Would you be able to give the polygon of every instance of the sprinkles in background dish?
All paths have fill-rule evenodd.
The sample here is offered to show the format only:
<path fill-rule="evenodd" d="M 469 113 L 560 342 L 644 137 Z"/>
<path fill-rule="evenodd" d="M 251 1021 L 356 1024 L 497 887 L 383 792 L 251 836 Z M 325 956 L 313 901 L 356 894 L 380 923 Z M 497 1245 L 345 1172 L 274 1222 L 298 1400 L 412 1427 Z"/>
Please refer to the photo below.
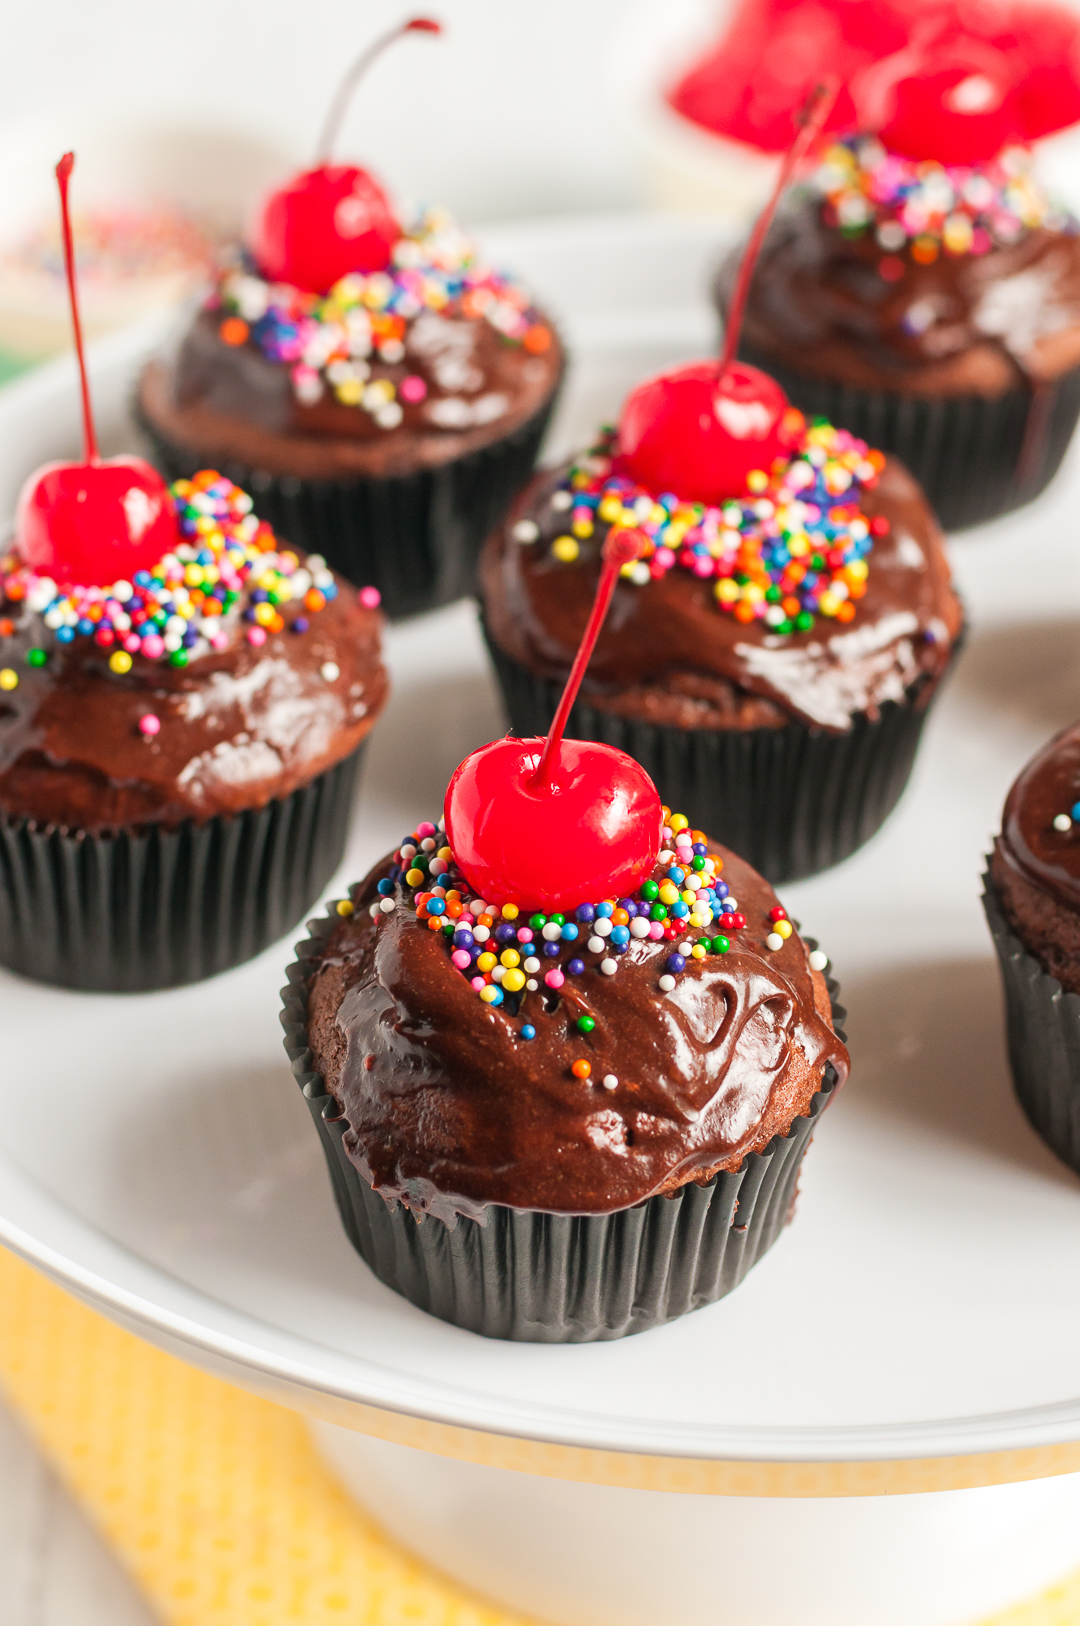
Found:
<path fill-rule="evenodd" d="M 648 541 L 642 558 L 623 568 L 623 577 L 641 586 L 678 566 L 704 579 L 715 578 L 715 597 L 720 609 L 747 623 L 763 619 L 770 631 L 781 635 L 812 629 L 818 615 L 847 623 L 855 616 L 855 603 L 865 592 L 872 538 L 888 533 L 889 522 L 880 516 L 868 521 L 859 508 L 859 494 L 875 485 L 885 459 L 851 434 L 820 419 L 807 427 L 800 451 L 773 473 L 751 472 L 747 496 L 716 507 L 682 501 L 672 494 L 653 495 L 615 471 L 613 431 L 608 431 L 599 445 L 572 465 L 566 482 L 552 495 L 552 506 L 567 513 L 567 530 L 550 544 L 553 556 L 566 564 L 578 559 L 581 541 L 593 535 L 596 520 L 640 529 Z M 523 521 L 514 529 L 515 540 L 529 544 L 539 535 L 534 521 Z"/>
<path fill-rule="evenodd" d="M 396 241 L 388 270 L 345 275 L 323 297 L 288 284 L 269 284 L 247 269 L 229 272 L 209 304 L 224 311 L 219 334 L 228 345 L 241 346 L 250 339 L 269 360 L 289 365 L 294 395 L 304 405 L 316 404 L 329 390 L 339 403 L 366 411 L 382 430 L 396 429 L 403 420 L 402 404 L 422 404 L 429 390 L 424 378 L 407 367 L 407 329 L 428 311 L 447 318 L 484 319 L 505 341 L 538 356 L 552 347 L 552 333 L 517 282 L 488 268 L 444 210 L 429 210 Z M 399 377 L 371 376 L 373 361 L 403 370 Z M 427 409 L 434 423 L 449 404 L 435 402 Z M 492 397 L 492 419 L 506 408 L 502 398 Z M 453 366 L 453 357 L 445 357 L 440 365 Z"/>
<path fill-rule="evenodd" d="M 201 654 L 226 649 L 241 629 L 251 646 L 261 646 L 269 635 L 286 630 L 306 632 L 309 618 L 337 595 L 337 584 L 322 558 L 312 555 L 303 563 L 295 552 L 281 547 L 272 529 L 252 513 L 252 497 L 215 471 L 206 470 L 169 488 L 183 542 L 152 568 L 106 587 L 59 583 L 26 567 L 13 552 L 0 563 L 0 639 L 16 632 L 15 616 L 25 610 L 36 613 L 61 646 L 88 637 L 109 654 L 109 666 L 117 675 L 130 671 L 135 657 L 182 667 Z M 31 666 L 45 666 L 49 651 L 35 646 L 25 656 Z M 369 609 L 379 604 L 376 590 L 364 588 L 359 601 Z M 16 687 L 18 675 L 6 667 L 11 676 L 4 687 Z"/>
<path fill-rule="evenodd" d="M 909 247 L 917 263 L 931 264 L 942 250 L 949 255 L 982 254 L 1017 241 L 1026 231 L 1041 228 L 1059 231 L 1069 228 L 1068 215 L 1053 205 L 1031 174 L 1032 154 L 1024 147 L 1007 148 L 999 157 L 976 166 L 950 165 L 931 160 L 915 160 L 891 153 L 872 136 L 852 136 L 831 144 L 809 183 L 825 199 L 825 223 L 856 237 L 872 230 L 887 258 L 880 269 L 887 280 L 895 280 L 897 268 L 889 259 Z"/>
<path fill-rule="evenodd" d="M 421 823 L 395 853 L 389 874 L 377 883 L 379 898 L 369 906 L 374 920 L 396 911 L 399 889 L 407 890 L 418 921 L 445 936 L 452 961 L 484 1003 L 499 1007 L 511 999 L 508 1014 L 517 1015 L 521 996 L 544 987 L 553 992 L 590 971 L 611 977 L 634 940 L 670 944 L 670 951 L 659 964 L 659 991 L 671 992 L 690 961 L 729 952 L 748 922 L 721 876 L 724 860 L 709 852 L 705 834 L 690 828 L 686 817 L 663 808 L 662 844 L 653 873 L 632 897 L 606 898 L 550 914 L 532 913 L 526 920 L 516 904 L 496 905 L 476 896 L 457 868 L 444 832 L 444 821 Z M 775 906 L 765 922 L 765 946 L 774 953 L 782 949 L 794 930 L 783 907 Z M 577 1032 L 590 1032 L 595 1020 L 586 1014 L 577 1020 Z M 527 1042 L 535 1037 L 535 1026 L 526 1022 L 517 1035 Z M 827 958 L 816 951 L 809 957 L 812 968 L 822 969 Z M 354 905 L 346 899 L 336 906 L 342 915 L 352 914 Z"/>

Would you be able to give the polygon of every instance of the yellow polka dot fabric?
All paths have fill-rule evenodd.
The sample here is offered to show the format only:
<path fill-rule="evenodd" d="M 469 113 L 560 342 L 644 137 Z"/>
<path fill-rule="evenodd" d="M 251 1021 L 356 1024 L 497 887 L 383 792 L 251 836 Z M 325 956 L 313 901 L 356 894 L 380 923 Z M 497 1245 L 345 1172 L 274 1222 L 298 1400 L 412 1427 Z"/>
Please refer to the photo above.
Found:
<path fill-rule="evenodd" d="M 433 1572 L 387 1539 L 346 1496 L 315 1453 L 301 1418 L 158 1351 L 75 1301 L 14 1256 L 0 1249 L 0 1384 L 41 1448 L 136 1580 L 166 1626 L 530 1626 L 523 1618 L 491 1606 Z M 984 1626 L 1080 1626 L 1080 1572 L 1041 1598 L 997 1617 Z"/>

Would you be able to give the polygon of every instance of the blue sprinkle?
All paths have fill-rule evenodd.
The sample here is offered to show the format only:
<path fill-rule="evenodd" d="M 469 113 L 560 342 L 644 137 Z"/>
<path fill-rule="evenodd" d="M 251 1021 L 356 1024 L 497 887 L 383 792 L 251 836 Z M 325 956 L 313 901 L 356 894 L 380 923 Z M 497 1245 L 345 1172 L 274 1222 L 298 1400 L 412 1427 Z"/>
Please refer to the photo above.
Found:
<path fill-rule="evenodd" d="M 432 897 L 427 902 L 427 908 L 429 915 L 440 915 L 444 913 L 446 908 L 446 903 L 444 898 Z"/>
<path fill-rule="evenodd" d="M 579 906 L 575 912 L 575 917 L 578 922 L 584 924 L 589 924 L 596 918 L 596 911 L 593 905 L 586 903 Z"/>
<path fill-rule="evenodd" d="M 561 946 L 560 940 L 553 941 L 545 941 L 543 945 L 543 953 L 549 957 L 554 957 L 559 954 Z"/>
<path fill-rule="evenodd" d="M 726 899 L 722 902 L 721 907 L 722 913 L 727 914 L 736 912 L 735 905 Z"/>
<path fill-rule="evenodd" d="M 393 883 L 391 880 L 384 878 L 377 883 L 377 890 L 383 897 L 392 895 L 394 889 Z"/>
<path fill-rule="evenodd" d="M 495 937 L 497 941 L 506 944 L 516 940 L 517 937 L 516 928 L 507 922 L 501 922 L 495 929 Z"/>
<path fill-rule="evenodd" d="M 520 1038 L 526 1041 L 534 1040 L 536 1031 L 533 1025 L 525 1023 L 520 1030 Z"/>
<path fill-rule="evenodd" d="M 620 925 L 613 928 L 609 940 L 614 945 L 618 947 L 624 946 L 629 942 L 630 936 L 629 928 Z"/>
<path fill-rule="evenodd" d="M 454 932 L 453 943 L 455 948 L 470 950 L 475 946 L 475 940 L 472 932 L 466 928 L 459 928 Z"/>
<path fill-rule="evenodd" d="M 717 881 L 712 889 L 714 891 L 717 898 L 723 900 L 729 895 L 729 887 L 724 881 Z"/>
<path fill-rule="evenodd" d="M 309 623 L 307 618 L 303 616 L 299 616 L 294 619 L 291 624 L 291 631 L 298 634 L 304 633 L 308 628 Z"/>
<path fill-rule="evenodd" d="M 323 587 L 319 589 L 328 603 L 337 597 L 338 589 L 336 583 L 331 581 Z"/>
<path fill-rule="evenodd" d="M 618 899 L 618 907 L 626 911 L 631 920 L 638 915 L 638 905 L 633 899 L 627 898 Z"/>
<path fill-rule="evenodd" d="M 562 941 L 569 942 L 576 940 L 579 934 L 579 929 L 577 925 L 568 922 L 562 926 L 560 936 Z"/>
<path fill-rule="evenodd" d="M 133 585 L 143 588 L 151 587 L 153 580 L 151 573 L 145 570 L 138 570 L 133 577 Z"/>
<path fill-rule="evenodd" d="M 667 970 L 673 973 L 681 973 L 685 968 L 686 961 L 682 955 L 676 952 L 672 952 L 667 958 L 666 963 Z"/>
<path fill-rule="evenodd" d="M 569 961 L 566 967 L 567 973 L 571 975 L 581 975 L 585 969 L 585 963 L 579 958 L 574 958 Z"/>
<path fill-rule="evenodd" d="M 707 852 L 707 846 L 703 843 L 696 843 L 692 845 L 692 850 L 695 856 L 706 856 Z"/>
<path fill-rule="evenodd" d="M 690 912 L 689 907 L 686 903 L 681 900 L 670 907 L 670 914 L 678 919 L 682 919 L 688 916 Z"/>
<path fill-rule="evenodd" d="M 89 636 L 93 634 L 96 629 L 95 623 L 87 618 L 81 618 L 77 624 L 76 631 L 82 636 Z"/>
<path fill-rule="evenodd" d="M 58 641 L 65 644 L 73 641 L 75 636 L 75 629 L 69 626 L 63 626 L 56 630 L 56 637 Z"/>
<path fill-rule="evenodd" d="M 1070 810 L 1073 821 L 1080 821 L 1080 802 L 1074 804 Z"/>
<path fill-rule="evenodd" d="M 605 901 L 596 906 L 596 914 L 598 918 L 608 918 L 613 914 L 614 906 L 610 901 Z"/>
<path fill-rule="evenodd" d="M 494 997 L 487 1002 L 493 1006 L 502 1005 L 504 997 L 503 990 L 498 985 L 494 983 L 490 985 L 494 990 Z"/>
<path fill-rule="evenodd" d="M 681 885 L 685 878 L 685 871 L 678 866 L 674 866 L 667 871 L 667 878 L 677 885 Z"/>

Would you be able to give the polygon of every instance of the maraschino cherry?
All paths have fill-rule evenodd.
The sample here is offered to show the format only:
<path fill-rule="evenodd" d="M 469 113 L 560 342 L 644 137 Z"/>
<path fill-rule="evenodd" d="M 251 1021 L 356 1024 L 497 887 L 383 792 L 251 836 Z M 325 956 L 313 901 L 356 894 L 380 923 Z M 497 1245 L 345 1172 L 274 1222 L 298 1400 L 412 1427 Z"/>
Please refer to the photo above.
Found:
<path fill-rule="evenodd" d="M 570 908 L 595 897 L 632 894 L 654 868 L 663 820 L 658 792 L 645 770 L 626 753 L 602 743 L 563 739 L 565 728 L 622 567 L 641 555 L 643 538 L 639 532 L 613 527 L 604 543 L 602 568 L 591 614 L 547 738 L 504 738 L 473 751 L 457 769 L 448 786 L 444 809 L 447 836 L 460 872 L 483 899 L 494 904 L 515 903 L 524 911 Z"/>
<path fill-rule="evenodd" d="M 806 105 L 800 130 L 785 156 L 771 197 L 758 218 L 742 259 L 728 315 L 723 350 L 719 360 L 693 363 L 645 381 L 628 395 L 619 421 L 617 441 L 619 469 L 657 496 L 671 491 L 686 501 L 716 505 L 745 494 L 751 471 L 770 471 L 775 460 L 790 454 L 802 423 L 779 384 L 759 369 L 735 359 L 743 317 L 754 268 L 779 199 L 795 169 L 823 127 L 836 94 L 836 84 L 818 87 Z"/>
<path fill-rule="evenodd" d="M 150 464 L 136 456 L 100 457 L 92 412 L 78 302 L 67 186 L 76 160 L 70 152 L 56 166 L 73 331 L 80 376 L 86 459 L 80 463 L 50 462 L 30 476 L 19 495 L 16 519 L 16 551 L 27 566 L 61 584 L 104 587 L 129 578 L 138 570 L 151 568 L 181 541 L 167 484 Z"/>
<path fill-rule="evenodd" d="M 440 34 L 442 25 L 430 18 L 414 17 L 386 33 L 362 54 L 343 80 L 330 111 L 319 146 L 317 166 L 299 174 L 265 200 L 254 227 L 252 246 L 259 272 L 269 281 L 285 283 L 321 295 L 349 272 L 370 273 L 387 269 L 401 228 L 384 190 L 370 173 L 355 166 L 333 163 L 331 156 L 346 108 L 357 83 L 375 60 L 393 42 L 406 33 Z"/>

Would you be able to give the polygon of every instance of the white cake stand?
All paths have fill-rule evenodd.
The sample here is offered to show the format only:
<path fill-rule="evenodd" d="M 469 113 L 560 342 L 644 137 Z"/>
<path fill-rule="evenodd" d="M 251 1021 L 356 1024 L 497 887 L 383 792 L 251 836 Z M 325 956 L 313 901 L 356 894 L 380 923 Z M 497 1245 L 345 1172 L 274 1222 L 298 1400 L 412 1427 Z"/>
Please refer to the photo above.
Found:
<path fill-rule="evenodd" d="M 159 995 L 122 997 L 62 993 L 0 974 L 0 1238 L 87 1302 L 163 1347 L 307 1415 L 340 1473 L 396 1536 L 451 1574 L 556 1626 L 922 1626 L 961 1626 L 1028 1596 L 1080 1563 L 1080 1187 L 1030 1132 L 1010 1094 L 996 973 L 978 901 L 980 866 L 1010 780 L 1041 740 L 1080 713 L 1080 557 L 1074 518 L 1080 473 L 1076 457 L 1037 506 L 956 543 L 953 554 L 974 630 L 959 670 L 931 720 L 912 784 L 899 810 L 873 843 L 834 872 L 785 890 L 785 902 L 831 952 L 850 1011 L 853 1081 L 823 1123 L 806 1164 L 796 1222 L 733 1297 L 665 1328 L 614 1344 L 558 1348 L 488 1342 L 427 1317 L 378 1283 L 344 1240 L 316 1141 L 281 1048 L 277 994 L 290 943 L 208 984 Z M 707 349 L 713 328 L 702 290 L 720 244 L 701 223 L 628 217 L 539 224 L 502 232 L 491 248 L 526 274 L 563 322 L 577 360 L 552 447 L 579 445 L 645 371 Z M 470 606 L 461 605 L 395 629 L 388 640 L 395 695 L 370 747 L 353 837 L 335 892 L 435 808 L 459 757 L 503 726 Z M 76 451 L 79 419 L 71 369 L 59 363 L 0 394 L 0 512 L 36 459 Z M 98 398 L 116 444 L 136 365 L 160 331 L 149 327 L 106 340 L 94 357 Z"/>

